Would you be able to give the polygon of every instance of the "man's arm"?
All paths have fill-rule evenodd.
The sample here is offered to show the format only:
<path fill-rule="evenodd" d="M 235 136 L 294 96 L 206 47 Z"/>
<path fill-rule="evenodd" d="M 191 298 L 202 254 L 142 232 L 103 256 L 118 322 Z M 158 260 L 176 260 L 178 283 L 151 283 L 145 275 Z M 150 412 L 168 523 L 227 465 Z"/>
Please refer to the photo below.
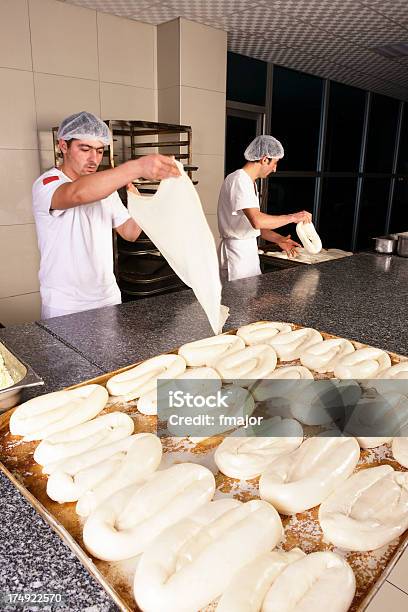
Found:
<path fill-rule="evenodd" d="M 243 211 L 254 229 L 267 230 L 273 230 L 288 224 L 291 223 L 297 223 L 301 221 L 306 223 L 311 222 L 312 216 L 308 211 L 301 211 L 296 213 L 284 215 L 270 215 L 262 212 L 257 208 L 244 208 Z"/>
<path fill-rule="evenodd" d="M 121 225 L 115 228 L 116 231 L 124 240 L 132 242 L 136 241 L 142 231 L 141 229 L 132 217 L 125 222 Z"/>
<path fill-rule="evenodd" d="M 297 254 L 297 248 L 301 247 L 302 245 L 295 241 L 291 239 L 290 233 L 288 236 L 283 236 L 280 234 L 271 230 L 261 230 L 261 236 L 266 240 L 273 243 L 277 244 L 281 249 L 289 255 L 293 256 Z"/>
<path fill-rule="evenodd" d="M 117 167 L 92 174 L 80 177 L 74 181 L 64 183 L 54 192 L 51 203 L 51 208 L 55 210 L 63 210 L 100 200 L 107 197 L 115 191 L 137 178 L 143 177 L 152 180 L 159 180 L 170 177 L 178 177 L 180 173 L 173 159 L 159 154 L 155 154 L 128 161 Z"/>

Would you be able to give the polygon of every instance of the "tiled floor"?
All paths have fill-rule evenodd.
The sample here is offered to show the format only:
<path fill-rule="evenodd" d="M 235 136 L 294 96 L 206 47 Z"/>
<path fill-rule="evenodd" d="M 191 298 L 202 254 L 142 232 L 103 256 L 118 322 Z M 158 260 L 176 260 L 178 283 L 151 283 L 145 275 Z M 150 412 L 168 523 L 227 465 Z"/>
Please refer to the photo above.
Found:
<path fill-rule="evenodd" d="M 367 608 L 367 612 L 408 612 L 408 551 L 407 549 L 398 562 L 385 583 L 381 588 L 372 602 Z"/>

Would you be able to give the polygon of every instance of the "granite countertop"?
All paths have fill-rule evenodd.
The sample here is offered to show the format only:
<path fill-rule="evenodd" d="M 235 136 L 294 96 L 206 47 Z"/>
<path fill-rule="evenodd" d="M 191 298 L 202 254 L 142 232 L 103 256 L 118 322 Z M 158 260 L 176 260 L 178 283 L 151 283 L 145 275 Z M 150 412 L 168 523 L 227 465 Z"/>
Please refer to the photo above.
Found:
<path fill-rule="evenodd" d="M 286 269 L 256 277 L 227 283 L 223 291 L 223 303 L 230 307 L 230 315 L 224 331 L 262 319 L 289 321 L 359 341 L 408 356 L 408 329 L 406 323 L 408 299 L 408 258 L 362 253 L 355 256 L 311 266 Z M 31 390 L 31 395 L 58 389 L 175 348 L 186 342 L 211 335 L 211 330 L 203 312 L 190 289 L 181 292 L 0 330 L 0 339 L 27 361 L 45 381 L 45 386 Z M 103 612 L 117 609 L 109 598 L 88 574 L 74 556 L 4 477 L 0 476 L 2 518 L 0 544 L 0 593 L 15 592 L 59 592 L 65 594 L 66 604 L 52 608 L 74 611 Z M 7 607 L 0 603 L 0 609 L 15 610 L 15 606 Z"/>

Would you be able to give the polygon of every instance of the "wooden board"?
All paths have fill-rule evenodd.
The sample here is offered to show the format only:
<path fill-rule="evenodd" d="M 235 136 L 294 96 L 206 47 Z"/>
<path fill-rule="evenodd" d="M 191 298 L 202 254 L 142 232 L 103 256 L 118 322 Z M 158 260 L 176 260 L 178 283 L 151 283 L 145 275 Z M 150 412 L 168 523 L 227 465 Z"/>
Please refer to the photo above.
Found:
<path fill-rule="evenodd" d="M 84 546 L 82 538 L 83 520 L 75 514 L 75 503 L 57 504 L 46 495 L 47 478 L 33 459 L 33 454 L 38 442 L 23 442 L 21 438 L 10 434 L 8 425 L 13 409 L 0 416 L 0 469 L 73 551 L 87 569 L 105 589 L 122 611 L 138 610 L 133 598 L 132 585 L 137 560 L 109 563 L 91 557 Z M 318 511 L 318 506 L 306 512 L 288 517 L 282 517 L 286 537 L 278 548 L 289 550 L 298 545 L 306 553 L 325 550 L 334 550 L 346 558 L 356 575 L 357 590 L 350 611 L 363 612 L 405 549 L 408 545 L 408 536 L 407 532 L 387 546 L 377 551 L 360 553 L 339 551 L 332 546 L 323 542 L 321 529 L 317 517 Z M 185 438 L 174 438 L 162 439 L 165 464 L 169 465 L 184 461 L 191 461 L 202 464 L 213 470 L 216 475 L 216 498 L 233 497 L 242 501 L 259 498 L 258 489 L 259 478 L 247 481 L 241 481 L 227 477 L 218 471 L 213 460 L 214 452 L 222 437 L 213 437 L 196 444 Z M 123 402 L 111 397 L 102 414 L 119 410 L 131 416 L 135 424 L 135 433 L 146 432 L 156 433 L 157 417 L 141 415 L 137 410 L 135 402 Z M 384 464 L 388 464 L 401 471 L 406 471 L 392 457 L 390 445 L 384 445 L 375 449 L 362 450 L 357 470 Z M 104 385 L 111 376 L 137 365 L 133 364 L 125 368 L 103 375 L 70 388 L 74 388 L 92 383 Z M 408 358 L 389 352 L 393 364 Z M 299 360 L 291 362 L 278 363 L 278 367 L 299 364 Z M 306 436 L 314 433 L 309 427 L 303 426 Z M 334 376 L 315 374 L 316 379 L 330 378 Z M 321 331 L 325 339 L 337 337 Z M 357 349 L 367 345 L 352 341 Z M 292 325 L 293 329 L 300 329 L 299 325 Z"/>

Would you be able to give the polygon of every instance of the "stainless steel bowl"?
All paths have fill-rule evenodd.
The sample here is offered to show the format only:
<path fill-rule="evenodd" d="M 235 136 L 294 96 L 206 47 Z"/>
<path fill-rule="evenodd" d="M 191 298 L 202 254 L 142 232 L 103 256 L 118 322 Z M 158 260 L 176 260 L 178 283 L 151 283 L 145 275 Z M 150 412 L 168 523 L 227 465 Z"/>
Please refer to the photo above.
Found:
<path fill-rule="evenodd" d="M 375 241 L 375 251 L 379 253 L 388 254 L 392 254 L 396 249 L 397 243 L 397 239 L 392 236 L 381 236 L 379 237 L 373 238 Z"/>
<path fill-rule="evenodd" d="M 0 341 L 0 354 L 4 361 L 5 365 L 13 380 L 13 384 L 3 389 L 0 389 L 0 414 L 5 411 L 13 407 L 19 403 L 21 396 L 22 389 L 30 387 L 44 384 L 44 381 L 34 372 L 32 368 L 17 356 Z"/>
<path fill-rule="evenodd" d="M 403 257 L 408 257 L 408 236 L 406 235 L 399 235 L 398 237 L 397 254 Z"/>

